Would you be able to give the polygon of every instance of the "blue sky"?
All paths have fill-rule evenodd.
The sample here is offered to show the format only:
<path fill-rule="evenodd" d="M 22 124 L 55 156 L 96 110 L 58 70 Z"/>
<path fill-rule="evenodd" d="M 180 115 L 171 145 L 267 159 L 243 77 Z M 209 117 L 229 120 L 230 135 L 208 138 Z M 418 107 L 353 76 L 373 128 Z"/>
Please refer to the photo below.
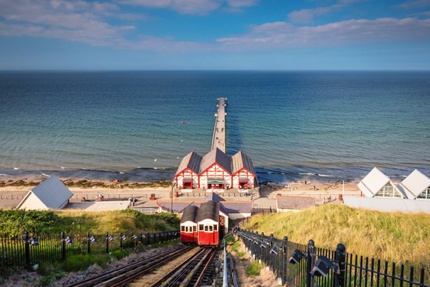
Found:
<path fill-rule="evenodd" d="M 103 1 L 67 0 L 0 0 L 0 70 L 258 70 L 430 70 L 430 0 L 119 0 Z"/>

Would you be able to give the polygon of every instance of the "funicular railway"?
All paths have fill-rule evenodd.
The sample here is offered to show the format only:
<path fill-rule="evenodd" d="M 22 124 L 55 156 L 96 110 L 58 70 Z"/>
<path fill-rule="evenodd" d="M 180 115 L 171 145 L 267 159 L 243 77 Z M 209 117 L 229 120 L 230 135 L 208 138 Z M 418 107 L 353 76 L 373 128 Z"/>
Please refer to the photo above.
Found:
<path fill-rule="evenodd" d="M 220 243 L 228 232 L 228 213 L 223 205 L 215 199 L 188 205 L 183 209 L 180 224 L 180 236 L 181 244 L 177 244 L 174 248 L 165 248 L 156 255 L 144 258 L 129 265 L 106 273 L 101 275 L 69 286 L 83 287 L 88 286 L 181 286 L 223 286 L 223 274 L 218 274 L 214 271 L 216 263 L 221 265 L 218 252 Z M 217 120 L 215 124 L 212 149 L 222 149 L 225 153 L 225 98 L 220 98 L 218 102 Z"/>
<path fill-rule="evenodd" d="M 101 286 L 149 286 L 201 286 L 205 284 L 211 285 L 213 274 L 210 264 L 216 253 L 216 249 L 211 249 L 196 247 L 179 245 L 173 250 L 167 249 L 154 256 L 148 257 L 140 260 L 129 265 L 80 282 L 68 286 L 72 287 Z"/>

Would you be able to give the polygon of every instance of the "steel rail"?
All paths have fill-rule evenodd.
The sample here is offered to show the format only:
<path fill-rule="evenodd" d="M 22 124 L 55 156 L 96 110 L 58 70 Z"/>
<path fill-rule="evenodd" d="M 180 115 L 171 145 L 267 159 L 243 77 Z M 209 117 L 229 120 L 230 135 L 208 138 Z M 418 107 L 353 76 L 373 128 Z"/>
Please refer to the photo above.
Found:
<path fill-rule="evenodd" d="M 216 253 L 216 249 L 214 249 L 207 255 L 210 257 L 208 257 L 204 266 L 201 270 L 196 270 L 196 274 L 199 273 L 199 275 L 196 281 L 193 285 L 195 287 L 201 286 L 200 285 L 201 283 L 204 278 L 205 273 L 208 269 Z M 188 285 L 192 278 L 190 276 L 190 281 L 187 283 Z M 187 282 L 183 282 L 184 284 Z M 200 263 L 199 268 L 201 265 Z M 185 286 L 187 286 L 186 284 Z"/>
<path fill-rule="evenodd" d="M 171 260 L 181 254 L 188 251 L 194 247 L 178 246 L 176 249 L 163 252 L 163 253 L 148 257 L 126 266 L 118 268 L 109 272 L 107 272 L 95 277 L 78 282 L 74 284 L 68 285 L 68 287 L 85 287 L 94 286 L 99 284 L 103 284 L 105 286 L 123 286 L 128 283 L 132 281 L 137 277 L 152 270 L 165 263 Z"/>

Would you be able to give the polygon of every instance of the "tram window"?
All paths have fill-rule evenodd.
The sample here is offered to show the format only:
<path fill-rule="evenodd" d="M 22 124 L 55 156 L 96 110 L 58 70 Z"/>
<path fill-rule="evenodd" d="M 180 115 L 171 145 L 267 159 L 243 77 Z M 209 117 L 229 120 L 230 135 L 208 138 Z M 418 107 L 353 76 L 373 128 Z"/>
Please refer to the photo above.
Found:
<path fill-rule="evenodd" d="M 185 230 L 185 226 L 182 226 L 181 229 L 182 232 L 186 231 Z"/>
<path fill-rule="evenodd" d="M 196 226 L 193 226 L 193 232 L 196 232 Z"/>
<path fill-rule="evenodd" d="M 208 231 L 208 227 L 209 226 L 205 225 L 205 231 Z"/>
<path fill-rule="evenodd" d="M 200 224 L 199 227 L 199 231 L 203 231 L 204 229 L 203 224 Z"/>
<path fill-rule="evenodd" d="M 217 231 L 218 227 L 217 225 L 214 225 L 214 231 Z"/>
<path fill-rule="evenodd" d="M 213 232 L 211 231 L 213 231 L 213 226 L 211 224 L 209 227 L 209 231 Z"/>

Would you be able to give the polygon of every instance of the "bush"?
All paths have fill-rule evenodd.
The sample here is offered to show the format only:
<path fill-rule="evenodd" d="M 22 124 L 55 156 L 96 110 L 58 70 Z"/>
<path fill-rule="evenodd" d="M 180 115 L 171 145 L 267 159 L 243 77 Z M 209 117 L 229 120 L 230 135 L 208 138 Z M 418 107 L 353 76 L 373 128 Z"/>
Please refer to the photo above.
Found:
<path fill-rule="evenodd" d="M 248 267 L 246 271 L 247 275 L 252 277 L 254 276 L 258 276 L 260 274 L 260 270 L 264 268 L 264 265 L 259 263 L 258 261 L 253 261 L 251 265 L 249 266 Z"/>
<path fill-rule="evenodd" d="M 90 266 L 94 264 L 96 264 L 100 266 L 104 266 L 111 261 L 110 256 L 106 254 L 102 254 L 96 255 L 88 254 L 84 255 L 80 254 L 78 255 L 74 255 L 67 257 L 65 261 L 60 265 L 62 265 L 62 269 L 67 272 L 72 272 L 81 271 L 86 269 Z"/>

